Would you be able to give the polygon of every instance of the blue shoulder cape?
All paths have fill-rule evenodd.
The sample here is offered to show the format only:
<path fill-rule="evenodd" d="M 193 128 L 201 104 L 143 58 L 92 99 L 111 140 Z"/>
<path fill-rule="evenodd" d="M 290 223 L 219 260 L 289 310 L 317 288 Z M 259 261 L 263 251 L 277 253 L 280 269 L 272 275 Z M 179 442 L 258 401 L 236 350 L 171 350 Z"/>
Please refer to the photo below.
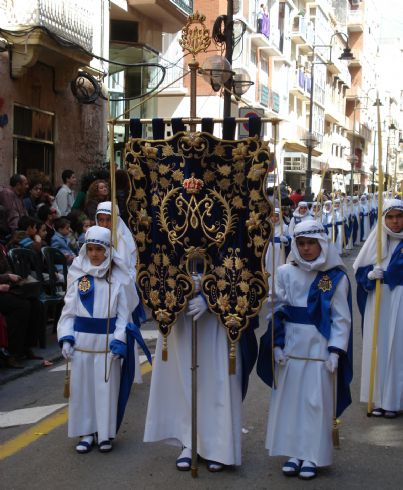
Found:
<path fill-rule="evenodd" d="M 393 253 L 387 268 L 384 272 L 384 278 L 382 282 L 388 285 L 391 291 L 398 285 L 403 285 L 403 240 L 396 247 Z M 357 302 L 360 313 L 363 319 L 365 312 L 367 297 L 369 292 L 374 290 L 376 285 L 376 281 L 367 279 L 368 273 L 373 270 L 374 265 L 369 265 L 367 266 L 358 268 L 355 275 L 357 284 Z"/>
<path fill-rule="evenodd" d="M 347 274 L 338 267 L 324 272 L 318 273 L 310 288 L 308 296 L 308 303 L 306 308 L 299 308 L 287 306 L 280 308 L 274 315 L 274 323 L 270 319 L 267 331 L 261 338 L 257 366 L 257 374 L 268 386 L 273 387 L 272 354 L 272 329 L 274 324 L 274 346 L 285 347 L 285 334 L 284 321 L 291 321 L 298 323 L 305 323 L 314 324 L 318 330 L 326 339 L 330 338 L 332 318 L 330 309 L 332 297 L 341 278 Z M 351 403 L 350 384 L 353 376 L 352 359 L 352 323 L 347 352 L 330 347 L 329 350 L 337 352 L 339 356 L 337 383 L 337 400 L 336 415 L 339 416 Z M 349 281 L 348 300 L 350 314 L 352 319 L 351 286 Z M 320 286 L 325 282 L 330 289 Z"/>

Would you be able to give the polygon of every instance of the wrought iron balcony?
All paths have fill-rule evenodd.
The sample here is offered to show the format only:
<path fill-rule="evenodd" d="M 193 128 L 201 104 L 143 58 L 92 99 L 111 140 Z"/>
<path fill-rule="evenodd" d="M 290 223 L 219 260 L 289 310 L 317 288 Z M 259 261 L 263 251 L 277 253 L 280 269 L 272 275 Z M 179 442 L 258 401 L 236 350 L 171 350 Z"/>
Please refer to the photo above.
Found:
<path fill-rule="evenodd" d="M 87 50 L 92 52 L 92 42 L 93 30 L 91 10 L 92 0 L 84 2 L 78 2 L 75 0 L 26 0 L 23 2 L 16 0 L 7 0 L 9 1 L 0 3 L 0 26 L 9 30 L 18 31 L 37 26 L 44 27 L 54 34 L 61 37 L 66 40 L 77 44 Z"/>
<path fill-rule="evenodd" d="M 188 15 L 192 14 L 193 12 L 193 0 L 171 0 L 171 2 L 181 9 Z"/>

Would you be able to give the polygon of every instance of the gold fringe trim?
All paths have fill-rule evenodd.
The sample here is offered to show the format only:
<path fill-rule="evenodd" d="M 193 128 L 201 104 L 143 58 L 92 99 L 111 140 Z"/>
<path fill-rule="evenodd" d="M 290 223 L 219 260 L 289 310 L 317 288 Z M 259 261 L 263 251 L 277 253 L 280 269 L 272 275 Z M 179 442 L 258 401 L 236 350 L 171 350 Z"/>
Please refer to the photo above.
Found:
<path fill-rule="evenodd" d="M 168 359 L 168 352 L 167 343 L 167 339 L 164 335 L 163 339 L 162 352 L 162 361 L 166 362 Z"/>
<path fill-rule="evenodd" d="M 229 359 L 229 374 L 231 375 L 235 375 L 236 373 L 236 347 L 235 343 L 231 342 L 230 348 Z"/>

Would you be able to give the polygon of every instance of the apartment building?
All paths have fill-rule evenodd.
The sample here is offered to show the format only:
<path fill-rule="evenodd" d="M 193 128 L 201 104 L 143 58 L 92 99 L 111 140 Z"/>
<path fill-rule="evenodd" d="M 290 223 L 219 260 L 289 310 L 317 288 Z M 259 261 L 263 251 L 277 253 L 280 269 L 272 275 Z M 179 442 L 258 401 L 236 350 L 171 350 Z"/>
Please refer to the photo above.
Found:
<path fill-rule="evenodd" d="M 379 19 L 379 6 L 375 0 L 349 0 L 349 7 L 347 23 L 350 44 L 354 54 L 354 60 L 349 62 L 349 69 L 351 76 L 351 86 L 346 95 L 347 99 L 346 110 L 349 145 L 349 160 L 352 167 L 354 180 L 353 187 L 354 192 L 361 193 L 371 188 L 373 183 L 377 188 L 377 177 L 374 173 L 375 157 L 375 148 L 376 110 L 373 105 L 375 101 L 379 83 L 379 63 L 380 59 L 378 50 L 380 30 Z M 348 188 L 351 193 L 351 181 Z"/>
<path fill-rule="evenodd" d="M 293 188 L 305 188 L 308 152 L 307 141 L 309 127 L 310 93 L 313 88 L 313 99 L 312 135 L 316 141 L 316 147 L 312 150 L 313 190 L 316 194 L 320 187 L 322 169 L 327 165 L 332 169 L 335 182 L 340 182 L 340 188 L 345 189 L 344 177 L 351 167 L 345 157 L 345 149 L 349 147 L 346 129 L 345 107 L 346 93 L 351 84 L 351 77 L 346 62 L 337 60 L 346 44 L 346 36 L 334 35 L 337 30 L 346 33 L 348 0 L 336 2 L 321 0 L 316 2 L 279 0 L 240 0 L 234 2 L 234 23 L 235 41 L 232 69 L 245 68 L 254 84 L 240 99 L 232 98 L 231 112 L 233 116 L 254 112 L 266 117 L 272 117 L 278 120 L 275 133 L 269 123 L 265 128 L 264 137 L 271 142 L 276 153 L 279 180 L 285 178 Z M 189 78 L 179 79 L 186 69 L 186 62 L 178 62 L 167 79 L 172 85 L 158 97 L 158 115 L 168 117 L 189 115 Z M 197 115 L 221 117 L 223 113 L 223 98 L 220 90 L 216 93 L 209 82 L 198 76 Z M 193 8 L 206 15 L 206 24 L 212 33 L 214 23 L 218 16 L 226 13 L 227 5 L 226 0 L 215 2 L 196 0 Z M 177 34 L 164 35 L 163 59 L 180 60 L 181 55 Z M 198 57 L 202 67 L 206 58 L 219 54 L 219 48 L 212 43 L 209 52 Z M 330 174 L 325 181 L 331 189 L 332 181 Z M 315 74 L 313 87 L 311 82 L 313 69 Z"/>
<path fill-rule="evenodd" d="M 193 0 L 110 0 L 110 28 L 109 59 L 114 62 L 127 64 L 144 63 L 162 63 L 167 69 L 162 88 L 172 82 L 178 71 L 183 75 L 183 63 L 178 70 L 175 61 L 182 58 L 178 39 L 179 33 L 185 24 L 189 15 L 193 13 Z M 111 116 L 150 118 L 157 117 L 173 117 L 175 103 L 171 104 L 172 98 L 179 94 L 186 95 L 187 91 L 182 82 L 179 86 L 172 86 L 171 90 L 166 90 L 161 97 L 139 98 L 154 89 L 163 76 L 158 67 L 129 67 L 111 63 L 109 68 L 108 85 L 111 101 L 110 108 Z M 115 130 L 115 162 L 122 167 L 124 156 L 124 144 L 128 137 L 128 127 L 116 125 Z M 152 136 L 151 127 L 144 126 L 144 136 Z M 181 115 L 188 115 L 187 111 Z"/>
<path fill-rule="evenodd" d="M 107 43 L 103 33 L 108 30 L 108 1 L 90 0 L 78 3 L 72 0 L 56 1 L 27 0 L 23 2 L 15 0 L 0 0 L 0 113 L 1 117 L 0 132 L 0 183 L 7 183 L 13 173 L 23 173 L 29 177 L 39 172 L 49 177 L 52 183 L 59 183 L 62 169 L 71 168 L 80 174 L 82 167 L 105 159 L 106 143 L 106 101 L 100 97 L 92 104 L 81 104 L 73 94 L 69 83 L 77 78 L 79 70 L 84 69 L 95 77 L 94 86 L 87 80 L 85 89 L 99 90 L 98 81 L 105 70 L 105 65 L 93 57 L 93 53 L 102 57 L 107 57 Z"/>

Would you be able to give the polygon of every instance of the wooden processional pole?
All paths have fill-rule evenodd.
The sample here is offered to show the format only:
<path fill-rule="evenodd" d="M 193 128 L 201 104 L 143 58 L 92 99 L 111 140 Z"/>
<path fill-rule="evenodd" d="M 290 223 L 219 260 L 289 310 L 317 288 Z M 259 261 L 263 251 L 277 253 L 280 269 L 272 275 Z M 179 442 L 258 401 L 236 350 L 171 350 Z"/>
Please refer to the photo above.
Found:
<path fill-rule="evenodd" d="M 377 108 L 377 124 L 378 146 L 378 210 L 377 231 L 376 240 L 377 238 L 376 258 L 378 267 L 380 266 L 382 259 L 382 207 L 383 185 L 384 180 L 382 164 L 382 134 L 380 116 L 380 106 L 379 95 L 378 93 L 376 102 Z M 367 411 L 367 415 L 371 417 L 372 411 L 373 396 L 375 379 L 375 371 L 377 360 L 377 346 L 379 322 L 381 295 L 381 279 L 376 279 L 375 299 L 374 318 L 371 359 L 370 372 L 370 379 Z"/>

